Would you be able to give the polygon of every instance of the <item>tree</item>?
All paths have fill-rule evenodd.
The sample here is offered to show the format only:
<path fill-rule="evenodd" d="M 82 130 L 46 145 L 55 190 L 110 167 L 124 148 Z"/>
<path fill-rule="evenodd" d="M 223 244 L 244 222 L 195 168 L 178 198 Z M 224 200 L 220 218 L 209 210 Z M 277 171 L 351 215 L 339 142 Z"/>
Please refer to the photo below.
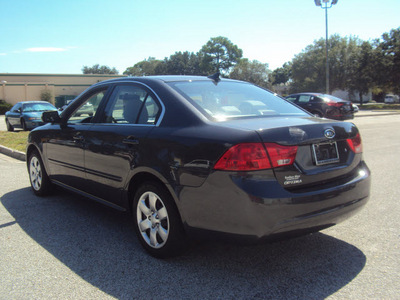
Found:
<path fill-rule="evenodd" d="M 201 49 L 198 54 L 201 60 L 201 65 L 202 71 L 207 73 L 220 72 L 227 75 L 231 69 L 242 57 L 243 52 L 238 46 L 233 44 L 229 39 L 225 37 L 219 36 L 220 37 L 211 38 Z"/>
<path fill-rule="evenodd" d="M 144 60 L 137 63 L 132 67 L 128 67 L 124 72 L 123 75 L 140 76 L 161 75 L 166 73 L 165 68 L 166 68 L 165 63 L 164 61 L 158 60 L 153 57 L 149 57 L 149 58 Z"/>
<path fill-rule="evenodd" d="M 325 40 L 321 39 L 313 42 L 314 44 L 307 46 L 303 52 L 295 56 L 295 57 L 292 61 L 291 76 L 293 81 L 292 86 L 293 92 L 311 91 L 320 92 L 325 92 L 325 87 L 326 71 Z M 329 62 L 330 82 L 330 89 L 329 93 L 331 93 L 335 90 L 346 88 L 347 65 L 352 54 L 357 49 L 359 41 L 357 38 L 343 38 L 338 35 L 332 35 L 328 41 L 329 53 L 328 58 Z"/>
<path fill-rule="evenodd" d="M 231 78 L 250 82 L 262 87 L 268 87 L 269 83 L 268 82 L 268 75 L 271 71 L 268 68 L 268 64 L 260 62 L 256 60 L 250 61 L 246 58 L 244 58 L 239 60 L 239 61 L 234 67 L 232 71 L 229 76 Z"/>
<path fill-rule="evenodd" d="M 176 52 L 168 58 L 165 58 L 166 70 L 167 74 L 174 75 L 206 75 L 201 71 L 200 64 L 200 60 L 198 55 L 191 52 L 186 51 L 184 52 Z"/>
<path fill-rule="evenodd" d="M 272 85 L 283 84 L 284 84 L 288 83 L 291 77 L 291 69 L 292 65 L 291 62 L 285 62 L 282 67 L 275 69 L 272 73 L 270 77 L 270 82 L 271 80 Z"/>
<path fill-rule="evenodd" d="M 99 64 L 96 64 L 91 67 L 85 66 L 83 66 L 82 70 L 83 74 L 119 74 L 118 69 L 117 71 L 114 66 L 112 69 L 109 67 L 104 65 L 100 66 Z"/>
<path fill-rule="evenodd" d="M 360 99 L 360 104 L 363 105 L 363 94 L 367 94 L 371 88 L 375 85 L 374 74 L 375 74 L 375 70 L 374 66 L 376 61 L 374 58 L 374 49 L 370 42 L 364 41 L 358 46 L 356 50 L 351 53 L 347 67 L 347 79 L 346 86 L 350 93 L 358 92 Z"/>
<path fill-rule="evenodd" d="M 377 53 L 377 58 L 380 64 L 377 68 L 377 72 L 379 76 L 377 80 L 378 85 L 384 89 L 388 90 L 397 94 L 400 94 L 400 27 L 396 29 L 392 29 L 389 33 L 384 33 L 381 39 L 376 41 Z"/>

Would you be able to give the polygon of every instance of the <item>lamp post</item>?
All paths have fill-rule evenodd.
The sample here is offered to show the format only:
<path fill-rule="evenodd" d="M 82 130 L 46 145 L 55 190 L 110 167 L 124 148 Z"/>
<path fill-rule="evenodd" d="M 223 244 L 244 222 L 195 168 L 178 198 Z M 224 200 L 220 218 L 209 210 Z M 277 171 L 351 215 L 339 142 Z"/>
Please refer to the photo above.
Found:
<path fill-rule="evenodd" d="M 314 0 L 316 6 L 320 6 L 321 8 L 325 10 L 325 17 L 326 37 L 325 47 L 326 57 L 326 94 L 329 94 L 329 70 L 328 51 L 328 9 L 332 7 L 333 5 L 337 4 L 338 0 L 322 0 L 323 4 L 325 5 L 321 5 L 321 0 Z"/>

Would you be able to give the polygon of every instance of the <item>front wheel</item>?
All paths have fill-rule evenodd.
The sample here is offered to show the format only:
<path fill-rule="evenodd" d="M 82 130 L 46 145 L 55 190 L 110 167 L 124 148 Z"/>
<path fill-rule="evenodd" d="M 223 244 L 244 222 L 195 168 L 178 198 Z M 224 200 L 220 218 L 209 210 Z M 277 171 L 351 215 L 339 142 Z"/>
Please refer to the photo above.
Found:
<path fill-rule="evenodd" d="M 186 247 L 186 236 L 184 232 L 181 219 L 175 206 L 172 198 L 168 191 L 162 186 L 155 182 L 147 182 L 137 189 L 133 202 L 133 215 L 135 222 L 135 230 L 141 244 L 148 253 L 157 258 L 165 258 L 175 256 L 182 253 Z"/>
<path fill-rule="evenodd" d="M 39 154 L 35 151 L 29 156 L 28 165 L 28 171 L 32 189 L 35 194 L 39 196 L 44 196 L 48 194 L 51 190 L 51 183 Z"/>
<path fill-rule="evenodd" d="M 11 132 L 15 130 L 14 129 L 13 127 L 10 123 L 8 119 L 7 118 L 6 123 L 7 131 Z"/>

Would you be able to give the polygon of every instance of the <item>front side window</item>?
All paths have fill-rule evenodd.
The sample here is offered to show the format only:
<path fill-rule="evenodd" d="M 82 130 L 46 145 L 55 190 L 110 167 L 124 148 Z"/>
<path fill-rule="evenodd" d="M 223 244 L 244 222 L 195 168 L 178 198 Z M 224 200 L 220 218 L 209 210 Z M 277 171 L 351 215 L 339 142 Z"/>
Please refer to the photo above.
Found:
<path fill-rule="evenodd" d="M 297 100 L 297 96 L 289 96 L 287 97 L 286 98 L 286 99 L 292 102 L 296 101 Z"/>
<path fill-rule="evenodd" d="M 19 112 L 17 111 L 21 108 L 21 104 L 19 104 L 21 103 L 17 104 L 10 110 L 13 112 Z"/>
<path fill-rule="evenodd" d="M 94 93 L 87 97 L 87 98 L 74 112 L 70 117 L 68 120 L 68 123 L 90 123 L 95 116 L 101 101 L 104 97 L 106 92 L 106 90 L 102 90 Z"/>
<path fill-rule="evenodd" d="M 236 82 L 222 81 L 215 84 L 211 81 L 187 81 L 183 82 L 171 82 L 170 85 L 193 104 L 197 108 L 202 112 L 217 120 L 223 120 L 226 118 L 235 118 L 257 116 L 296 115 L 306 115 L 303 111 L 290 103 L 268 91 L 251 84 L 240 82 Z"/>
<path fill-rule="evenodd" d="M 142 124 L 151 125 L 156 124 L 160 111 L 161 111 L 160 106 L 153 96 L 143 88 L 133 85 L 120 85 L 115 88 L 106 107 L 103 123 L 130 124 Z"/>

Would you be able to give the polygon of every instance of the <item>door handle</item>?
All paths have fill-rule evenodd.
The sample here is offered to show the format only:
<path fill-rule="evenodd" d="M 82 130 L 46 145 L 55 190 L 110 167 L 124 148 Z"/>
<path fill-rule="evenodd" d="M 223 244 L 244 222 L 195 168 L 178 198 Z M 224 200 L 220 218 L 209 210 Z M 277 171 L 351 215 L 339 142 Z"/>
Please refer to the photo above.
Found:
<path fill-rule="evenodd" d="M 75 135 L 77 136 L 73 136 L 74 141 L 77 142 L 83 142 L 84 140 L 83 136 L 79 135 Z"/>
<path fill-rule="evenodd" d="M 131 145 L 135 145 L 139 144 L 139 140 L 134 138 L 135 137 L 129 137 L 122 140 L 124 141 L 121 141 L 125 144 Z"/>

